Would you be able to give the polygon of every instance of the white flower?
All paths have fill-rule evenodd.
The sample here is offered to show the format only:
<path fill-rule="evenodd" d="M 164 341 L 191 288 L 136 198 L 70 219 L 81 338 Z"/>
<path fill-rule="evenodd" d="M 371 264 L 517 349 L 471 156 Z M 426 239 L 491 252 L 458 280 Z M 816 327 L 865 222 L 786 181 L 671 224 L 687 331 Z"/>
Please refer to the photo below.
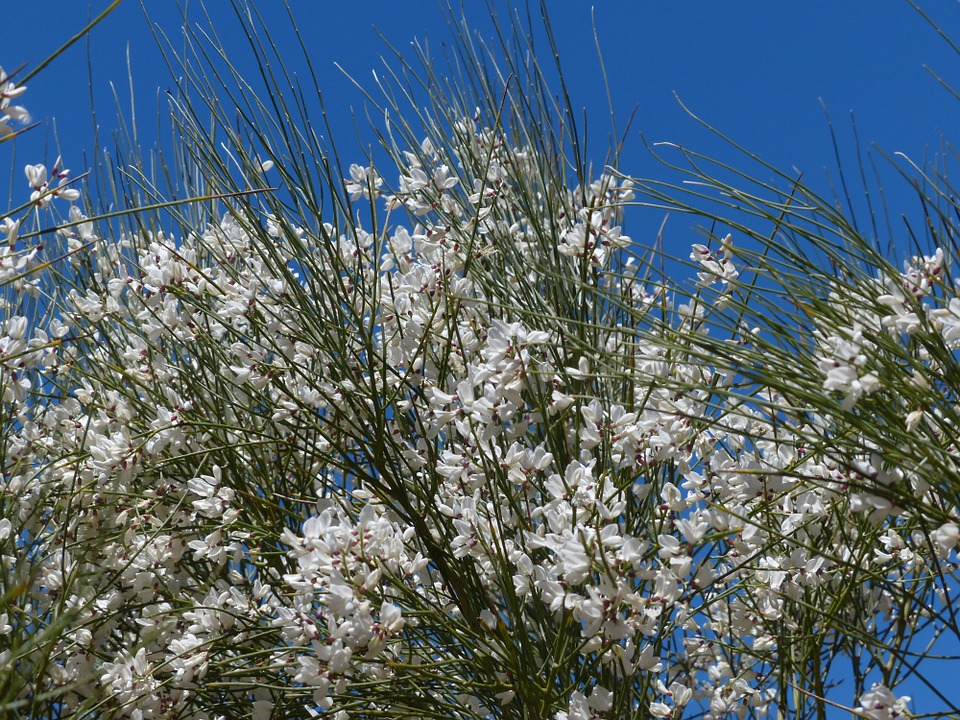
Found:
<path fill-rule="evenodd" d="M 896 697 L 889 689 L 880 684 L 874 684 L 870 690 L 862 695 L 859 700 L 860 706 L 859 715 L 874 720 L 893 720 L 910 716 L 907 706 L 912 699 L 908 696 Z"/>
<path fill-rule="evenodd" d="M 950 299 L 947 308 L 938 308 L 930 311 L 929 316 L 934 323 L 939 329 L 945 343 L 951 348 L 955 348 L 960 347 L 960 298 L 954 297 Z"/>
<path fill-rule="evenodd" d="M 12 133 L 13 129 L 9 122 L 14 120 L 23 123 L 29 122 L 29 114 L 24 107 L 17 105 L 11 105 L 11 101 L 26 92 L 26 86 L 16 85 L 0 66 L 0 137 Z"/>
<path fill-rule="evenodd" d="M 40 164 L 34 165 L 27 165 L 24 169 L 28 184 L 31 188 L 38 191 L 45 187 L 47 183 L 47 169 L 45 165 Z"/>
<path fill-rule="evenodd" d="M 345 190 L 350 194 L 350 199 L 355 201 L 362 197 L 368 197 L 379 195 L 379 190 L 383 182 L 373 167 L 364 167 L 357 164 L 351 164 L 349 168 L 350 178 L 346 180 Z"/>
<path fill-rule="evenodd" d="M 952 550 L 955 549 L 960 539 L 960 528 L 956 523 L 948 522 L 939 527 L 933 534 L 933 539 L 937 543 L 939 554 L 943 557 L 947 557 Z"/>
<path fill-rule="evenodd" d="M 661 702 L 652 702 L 649 707 L 649 713 L 653 716 L 659 718 L 667 718 L 672 716 L 674 710 L 668 705 Z"/>

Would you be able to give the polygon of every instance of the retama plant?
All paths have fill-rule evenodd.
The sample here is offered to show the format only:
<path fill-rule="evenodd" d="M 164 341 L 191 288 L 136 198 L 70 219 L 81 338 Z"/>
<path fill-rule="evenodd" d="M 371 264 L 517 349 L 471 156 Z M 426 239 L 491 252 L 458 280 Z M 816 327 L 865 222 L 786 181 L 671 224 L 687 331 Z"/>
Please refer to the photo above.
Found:
<path fill-rule="evenodd" d="M 604 158 L 585 157 L 554 51 L 536 53 L 523 22 L 502 23 L 487 43 L 450 11 L 450 55 L 439 65 L 418 46 L 367 94 L 378 146 L 352 165 L 322 138 L 322 117 L 305 98 L 320 96 L 318 79 L 285 71 L 294 49 L 276 46 L 254 7 L 237 4 L 268 93 L 241 78 L 214 30 L 186 30 L 185 52 L 167 51 L 177 84 L 170 94 L 173 144 L 150 154 L 123 142 L 79 184 L 61 166 L 27 165 L 18 201 L 0 216 L 0 555 L 0 715 L 12 718 L 324 718 L 581 720 L 607 718 L 826 718 L 842 711 L 874 720 L 959 713 L 955 694 L 924 678 L 928 656 L 960 643 L 955 594 L 960 516 L 960 295 L 957 284 L 959 202 L 944 169 L 915 166 L 922 231 L 893 248 L 793 175 L 765 165 L 745 151 L 736 171 L 675 145 L 652 149 L 663 162 L 661 178 L 638 178 L 619 166 L 617 146 Z M 703 239 L 677 258 L 629 233 L 629 215 L 641 209 L 685 215 L 704 228 Z M 24 76 L 0 74 L 0 132 L 6 141 L 25 129 Z M 906 698 L 897 688 L 912 677 L 926 683 L 925 697 Z M 536 32 L 551 36 L 545 11 Z"/>

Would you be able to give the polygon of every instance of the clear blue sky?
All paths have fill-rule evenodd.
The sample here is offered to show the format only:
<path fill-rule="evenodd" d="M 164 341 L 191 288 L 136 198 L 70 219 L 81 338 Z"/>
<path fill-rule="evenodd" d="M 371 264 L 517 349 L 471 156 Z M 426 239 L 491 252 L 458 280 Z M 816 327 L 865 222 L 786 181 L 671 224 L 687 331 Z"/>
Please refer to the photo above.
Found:
<path fill-rule="evenodd" d="M 806 180 L 826 193 L 825 167 L 835 176 L 833 150 L 820 102 L 821 97 L 833 117 L 846 163 L 854 161 L 848 112 L 855 111 L 861 141 L 875 142 L 888 153 L 902 152 L 919 161 L 959 135 L 960 105 L 923 69 L 926 64 L 960 89 L 960 59 L 905 0 L 712 1 L 708 0 L 596 0 L 595 16 L 621 125 L 636 106 L 637 114 L 621 170 L 642 176 L 658 173 L 639 140 L 639 131 L 651 142 L 670 141 L 726 158 L 730 150 L 686 116 L 673 97 L 676 92 L 690 109 L 777 167 L 802 169 Z M 129 106 L 127 55 L 133 72 L 135 100 L 143 133 L 153 129 L 159 90 L 171 85 L 138 1 L 124 0 L 118 10 L 94 31 L 90 49 L 82 42 L 31 82 L 22 101 L 49 131 L 53 117 L 66 164 L 75 174 L 83 170 L 93 144 L 89 106 L 92 92 L 103 131 L 115 127 L 112 81 L 126 110 Z M 407 47 L 412 37 L 428 37 L 434 47 L 448 34 L 434 0 L 353 1 L 290 0 L 319 75 L 335 131 L 351 150 L 355 133 L 350 107 L 361 109 L 363 97 L 332 64 L 338 62 L 360 80 L 368 78 L 386 50 L 371 27 L 375 25 L 396 48 Z M 23 63 L 34 66 L 102 9 L 108 0 L 45 0 L 0 0 L 5 29 L 0 62 L 8 71 Z M 574 104 L 591 112 L 597 132 L 595 162 L 601 163 L 607 111 L 594 44 L 590 2 L 555 0 L 549 6 Z M 40 128 L 17 141 L 17 163 L 53 163 L 57 152 L 43 144 L 50 135 Z M 174 0 L 144 0 L 151 19 L 175 39 L 182 23 Z M 956 3 L 920 1 L 948 33 L 960 41 L 960 11 Z M 225 39 L 243 49 L 245 39 L 230 34 L 237 27 L 227 0 L 208 0 L 207 5 Z M 895 211 L 917 212 L 909 193 L 887 183 L 888 198 Z M 959 668 L 942 667 L 943 692 L 960 703 Z M 485 28 L 486 2 L 467 0 L 467 15 Z M 15 197 L 27 195 L 22 173 L 15 173 Z M 0 198 L 7 198 L 9 175 L 0 172 Z M 277 12 L 280 0 L 262 0 L 261 7 Z M 10 145 L 0 146 L 0 163 L 5 162 Z M 685 233 L 684 220 L 672 220 L 679 234 Z M 909 688 L 918 701 L 925 695 L 921 687 Z"/>

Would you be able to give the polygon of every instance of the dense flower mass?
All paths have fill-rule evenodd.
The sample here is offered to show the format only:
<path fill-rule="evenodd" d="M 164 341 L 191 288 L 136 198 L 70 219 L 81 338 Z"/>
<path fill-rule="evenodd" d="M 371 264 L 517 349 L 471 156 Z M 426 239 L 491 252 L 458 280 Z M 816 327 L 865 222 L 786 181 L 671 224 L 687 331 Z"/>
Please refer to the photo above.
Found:
<path fill-rule="evenodd" d="M 876 255 L 872 266 L 800 280 L 731 235 L 693 244 L 686 276 L 661 276 L 623 229 L 628 209 L 648 187 L 613 170 L 572 182 L 556 157 L 476 113 L 396 153 L 396 187 L 374 166 L 349 165 L 349 177 L 330 179 L 342 211 L 304 212 L 292 156 L 266 162 L 235 151 L 261 173 L 280 173 L 287 188 L 224 200 L 216 217 L 198 214 L 174 233 L 147 222 L 121 229 L 85 216 L 61 166 L 28 165 L 24 209 L 4 216 L 0 351 L 3 433 L 0 544 L 5 573 L 0 675 L 24 716 L 164 718 L 271 717 L 553 718 L 800 716 L 823 698 L 872 719 L 907 717 L 911 698 L 897 696 L 914 632 L 958 633 L 950 611 L 958 541 L 956 357 L 960 312 L 951 259 L 941 248 L 909 260 L 901 273 Z M 65 213 L 55 240 L 41 247 L 20 228 Z M 827 659 L 855 664 L 856 684 L 841 684 Z M 20 92 L 7 81 L 3 103 Z"/>

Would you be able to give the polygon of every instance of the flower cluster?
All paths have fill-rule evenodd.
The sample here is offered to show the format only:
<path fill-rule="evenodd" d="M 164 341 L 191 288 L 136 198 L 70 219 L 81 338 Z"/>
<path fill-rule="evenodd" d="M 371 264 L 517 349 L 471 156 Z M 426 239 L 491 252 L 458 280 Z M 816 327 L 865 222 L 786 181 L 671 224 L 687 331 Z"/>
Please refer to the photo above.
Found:
<path fill-rule="evenodd" d="M 777 702 L 779 646 L 825 625 L 805 611 L 855 590 L 862 627 L 895 622 L 896 595 L 910 578 L 935 578 L 955 557 L 957 517 L 905 519 L 882 489 L 908 486 L 916 499 L 938 503 L 931 478 L 870 455 L 837 457 L 831 424 L 767 390 L 734 393 L 735 365 L 699 362 L 688 309 L 670 310 L 676 289 L 647 287 L 631 270 L 612 272 L 622 236 L 614 223 L 634 191 L 611 175 L 567 192 L 546 236 L 515 198 L 534 194 L 535 159 L 480 128 L 472 139 L 488 166 L 483 177 L 472 176 L 471 155 L 446 156 L 432 145 L 402 172 L 397 193 L 386 192 L 371 170 L 353 170 L 350 177 L 388 208 L 406 208 L 417 221 L 378 238 L 358 225 L 299 227 L 272 213 L 260 221 L 238 210 L 180 240 L 154 232 L 109 241 L 83 229 L 89 265 L 44 327 L 13 315 L 3 323 L 4 406 L 18 421 L 8 428 L 4 493 L 8 573 L 21 579 L 32 616 L 13 619 L 19 633 L 38 622 L 67 625 L 50 644 L 42 693 L 60 688 L 60 703 L 76 712 L 102 703 L 128 717 L 202 716 L 225 698 L 205 683 L 230 676 L 235 700 L 254 702 L 258 718 L 283 699 L 268 687 L 300 688 L 301 702 L 340 713 L 390 712 L 390 691 L 370 697 L 371 682 L 407 699 L 409 682 L 456 717 L 493 716 L 516 704 L 551 708 L 556 718 L 610 718 L 641 705 L 658 717 L 679 716 L 685 706 L 700 706 L 716 717 L 762 713 Z M 863 398 L 877 340 L 855 330 L 820 334 L 816 352 L 827 392 L 842 391 L 846 410 Z M 579 338 L 543 288 L 567 276 L 577 283 L 593 323 L 589 339 Z M 738 280 L 733 241 L 727 238 L 718 257 L 698 244 L 699 288 L 719 277 L 728 296 Z M 947 338 L 950 300 L 928 313 Z M 557 244 L 552 267 L 538 255 L 547 237 Z M 914 530 L 913 520 L 935 523 L 932 542 Z M 880 333 L 897 325 L 861 317 Z M 532 287 L 541 307 L 521 304 Z M 586 683 L 566 692 L 570 672 Z M 523 280 L 503 265 L 515 256 Z M 600 320 L 612 304 L 629 310 Z M 876 709 L 878 689 L 860 699 Z M 31 550 L 13 555 L 14 541 Z"/>
<path fill-rule="evenodd" d="M 697 243 L 676 277 L 655 274 L 623 227 L 643 183 L 610 170 L 572 180 L 559 156 L 477 113 L 393 150 L 396 186 L 376 168 L 351 164 L 348 178 L 327 178 L 334 210 L 310 209 L 301 153 L 263 162 L 237 140 L 236 155 L 258 173 L 282 172 L 286 190 L 264 186 L 185 216 L 171 232 L 160 215 L 119 228 L 85 216 L 61 166 L 28 165 L 23 215 L 1 219 L 9 247 L 0 257 L 0 408 L 2 412 L 0 543 L 5 598 L 0 623 L 0 674 L 10 701 L 40 717 L 218 718 L 299 716 L 601 719 L 625 717 L 804 717 L 813 703 L 856 704 L 864 718 L 905 718 L 911 699 L 896 695 L 916 629 L 960 635 L 950 612 L 960 536 L 960 501 L 956 491 L 960 301 L 944 251 L 911 259 L 899 273 L 876 254 L 869 272 L 805 275 L 794 267 L 756 279 L 776 264 L 726 235 Z M 68 220 L 42 249 L 20 234 L 23 220 L 47 218 L 69 201 Z M 7 101 L 20 92 L 0 73 L 7 118 L 23 118 Z M 860 691 L 835 683 L 847 658 Z M 207 196 L 226 197 L 211 168 Z"/>
<path fill-rule="evenodd" d="M 29 122 L 29 114 L 23 106 L 11 104 L 11 101 L 16 99 L 26 91 L 26 86 L 16 84 L 0 66 L 0 138 L 13 133 L 14 129 L 11 123 L 15 121 L 21 123 Z"/>

